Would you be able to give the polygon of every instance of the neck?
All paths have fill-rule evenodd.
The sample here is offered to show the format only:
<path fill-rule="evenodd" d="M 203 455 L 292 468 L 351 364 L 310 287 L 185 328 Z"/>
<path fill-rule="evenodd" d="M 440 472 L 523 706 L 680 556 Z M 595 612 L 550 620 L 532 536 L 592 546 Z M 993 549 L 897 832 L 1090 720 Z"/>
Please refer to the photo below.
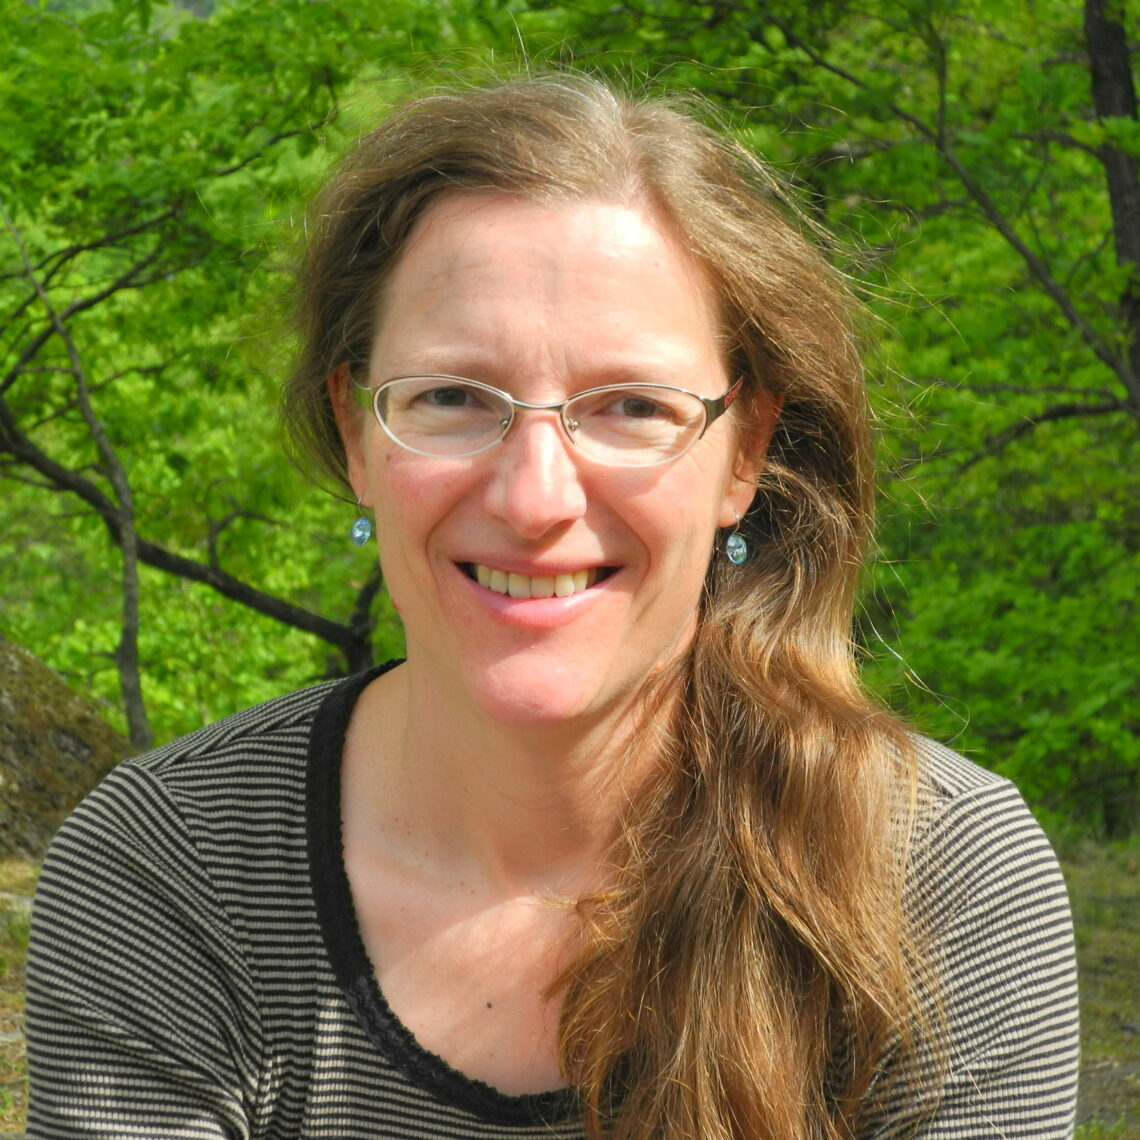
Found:
<path fill-rule="evenodd" d="M 346 757 L 355 756 L 354 786 L 366 799 L 355 804 L 368 834 L 394 858 L 413 863 L 423 872 L 446 881 L 476 883 L 501 895 L 542 894 L 573 898 L 599 888 L 606 877 L 606 856 L 618 831 L 623 807 L 657 753 L 641 731 L 646 720 L 636 699 L 589 721 L 528 731 L 504 727 L 438 692 L 406 664 L 373 683 L 351 728 Z"/>

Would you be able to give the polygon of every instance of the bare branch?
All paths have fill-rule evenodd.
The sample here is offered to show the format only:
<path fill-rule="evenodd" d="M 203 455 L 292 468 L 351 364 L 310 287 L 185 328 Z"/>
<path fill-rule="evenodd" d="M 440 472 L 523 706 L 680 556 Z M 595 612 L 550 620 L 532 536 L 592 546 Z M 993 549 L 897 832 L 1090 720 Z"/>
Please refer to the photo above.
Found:
<path fill-rule="evenodd" d="M 23 473 L 21 469 L 22 465 L 11 459 L 0 459 L 0 477 L 10 481 L 32 487 L 38 490 L 53 491 L 59 489 L 45 479 L 33 477 Z"/>
<path fill-rule="evenodd" d="M 318 637 L 337 648 L 349 660 L 354 658 L 358 638 L 349 626 L 328 619 L 260 590 L 218 567 L 190 559 L 144 539 L 139 544 L 140 559 L 146 564 L 177 576 L 207 585 L 222 595 L 281 623 Z"/>
<path fill-rule="evenodd" d="M 1125 358 L 1114 352 L 1099 334 L 1076 308 L 1070 296 L 1052 275 L 1043 260 L 1028 247 L 990 196 L 975 179 L 950 145 L 946 144 L 940 152 L 955 172 L 961 182 L 997 231 L 1016 250 L 1044 290 L 1061 310 L 1069 322 L 1079 333 L 1098 358 L 1116 374 L 1133 397 L 1137 410 L 1136 414 L 1140 415 L 1140 383 Z"/>
<path fill-rule="evenodd" d="M 355 658 L 349 655 L 348 664 L 350 672 L 359 672 L 371 665 L 372 659 L 371 631 L 373 627 L 371 608 L 382 585 L 381 571 L 378 561 L 374 561 L 368 577 L 358 591 L 354 606 L 349 619 L 349 627 L 357 633 L 358 645 Z"/>
<path fill-rule="evenodd" d="M 227 167 L 214 171 L 214 177 L 223 177 L 231 175 L 243 169 L 253 163 L 275 145 L 290 138 L 315 133 L 331 121 L 331 114 L 303 127 L 279 132 L 273 135 L 260 147 L 239 161 Z"/>
<path fill-rule="evenodd" d="M 75 383 L 77 403 L 118 499 L 116 518 L 119 530 L 122 559 L 122 622 L 119 642 L 115 656 L 131 743 L 138 750 L 149 748 L 152 740 L 141 687 L 138 650 L 139 615 L 138 538 L 135 523 L 133 492 L 123 466 L 91 403 L 87 375 L 80 353 L 63 319 L 52 303 L 42 283 L 33 268 L 21 234 L 1 200 L 0 212 L 19 252 L 28 279 L 47 314 L 52 328 L 65 345 Z"/>
<path fill-rule="evenodd" d="M 141 366 L 133 366 L 108 375 L 98 382 L 89 382 L 89 393 L 96 394 L 113 385 L 116 380 L 130 374 L 143 375 L 160 374 L 171 364 L 169 360 L 157 365 Z M 77 409 L 77 400 L 67 400 L 32 422 L 29 429 L 33 433 L 50 423 Z M 71 374 L 70 368 L 41 366 L 37 368 L 28 368 L 23 371 L 25 375 L 35 373 L 60 373 Z"/>
<path fill-rule="evenodd" d="M 235 509 L 220 519 L 211 522 L 208 529 L 207 546 L 209 565 L 214 568 L 219 568 L 220 562 L 217 551 L 217 542 L 222 533 L 235 521 L 242 518 L 250 520 L 260 521 L 270 525 L 277 525 L 275 521 L 263 515 L 250 511 Z"/>
<path fill-rule="evenodd" d="M 55 266 L 48 272 L 53 273 L 64 263 L 83 253 L 102 248 L 120 245 L 124 240 L 154 228 L 177 217 L 181 210 L 181 204 L 177 204 L 168 209 L 135 224 L 102 236 L 89 242 L 76 244 L 46 255 L 35 267 L 37 271 L 44 266 L 54 262 Z M 41 277 L 41 281 L 46 281 L 46 277 Z"/>
<path fill-rule="evenodd" d="M 164 572 L 206 585 L 229 599 L 291 627 L 320 638 L 340 651 L 349 664 L 361 656 L 361 638 L 351 626 L 333 621 L 265 592 L 218 567 L 186 557 L 140 537 L 138 551 L 140 561 Z M 73 494 L 95 511 L 107 526 L 112 539 L 117 544 L 121 541 L 117 507 L 97 485 L 79 473 L 58 463 L 44 452 L 20 430 L 7 404 L 0 398 L 0 446 L 22 464 L 40 473 L 53 489 Z"/>
<path fill-rule="evenodd" d="M 154 228 L 178 216 L 181 208 L 180 203 L 161 213 L 86 243 L 78 243 L 46 254 L 39 261 L 32 264 L 32 271 L 36 273 L 42 287 L 48 286 L 57 274 L 72 260 L 82 254 L 99 249 L 118 246 L 126 239 Z M 37 301 L 37 293 L 33 289 L 27 297 L 13 312 L 10 319 L 15 319 Z M 25 271 L 4 276 L 9 278 L 28 277 Z"/>
<path fill-rule="evenodd" d="M 981 461 L 997 454 L 1010 444 L 1032 432 L 1043 423 L 1069 418 L 1125 413 L 1130 411 L 1127 400 L 1115 398 L 1096 404 L 1057 404 L 1034 416 L 1027 418 L 988 438 L 983 448 L 957 467 L 956 471 L 959 475 Z"/>
<path fill-rule="evenodd" d="M 150 254 L 131 265 L 126 271 L 104 288 L 86 297 L 78 299 L 56 313 L 59 325 L 50 319 L 41 332 L 31 339 L 0 383 L 0 397 L 14 384 L 30 361 L 34 359 L 44 345 L 64 327 L 70 318 L 99 304 L 120 291 L 143 287 L 154 279 L 142 277 L 141 273 L 157 260 L 162 248 L 157 246 Z"/>
<path fill-rule="evenodd" d="M 1084 266 L 1097 260 L 1112 241 L 1112 234 L 1106 231 L 1099 242 L 1090 250 L 1084 251 L 1074 260 L 1065 276 L 1065 283 L 1066 289 Z"/>
<path fill-rule="evenodd" d="M 1030 132 L 1019 132 L 1011 134 L 1011 138 L 1022 141 L 1050 143 L 1085 152 L 1099 159 L 1102 158 L 1101 148 L 1084 143 L 1080 141 L 1067 132 L 1058 130 L 1044 129 Z"/>
<path fill-rule="evenodd" d="M 886 104 L 894 116 L 911 126 L 933 145 L 990 223 L 1022 259 L 1045 293 L 1050 297 L 1093 352 L 1121 381 L 1131 399 L 1132 413 L 1140 419 L 1140 379 L 1133 370 L 1127 358 L 1116 352 L 1076 307 L 1070 295 L 1052 275 L 1046 263 L 1023 240 L 1004 213 L 959 157 L 948 136 L 891 100 Z M 813 63 L 861 90 L 874 94 L 874 89 L 870 83 L 832 61 L 797 35 L 793 29 L 777 17 L 771 17 L 773 22 L 784 34 L 789 44 L 803 51 Z"/>

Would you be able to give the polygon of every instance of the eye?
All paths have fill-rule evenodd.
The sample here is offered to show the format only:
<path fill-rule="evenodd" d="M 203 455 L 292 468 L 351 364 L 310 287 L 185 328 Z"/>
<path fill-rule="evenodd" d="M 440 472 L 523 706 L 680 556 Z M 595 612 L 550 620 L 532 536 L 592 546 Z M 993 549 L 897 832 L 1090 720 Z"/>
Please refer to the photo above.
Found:
<path fill-rule="evenodd" d="M 612 403 L 607 410 L 613 414 L 636 419 L 651 419 L 657 417 L 670 417 L 670 411 L 658 402 L 641 395 L 623 395 Z"/>
<path fill-rule="evenodd" d="M 397 381 L 393 386 L 393 414 L 405 414 L 422 416 L 446 413 L 452 414 L 477 415 L 492 413 L 497 416 L 501 415 L 500 400 L 493 391 L 446 377 L 414 377 Z"/>
<path fill-rule="evenodd" d="M 442 386 L 428 389 L 418 394 L 417 399 L 430 405 L 443 408 L 452 407 L 466 407 L 475 403 L 476 393 L 472 390 L 462 386 Z"/>
<path fill-rule="evenodd" d="M 679 389 L 648 385 L 642 386 L 601 388 L 581 393 L 570 402 L 569 409 L 573 419 L 591 426 L 586 430 L 624 434 L 637 433 L 642 438 L 649 432 L 673 431 L 689 427 L 700 418 L 703 408 L 698 399 Z"/>
<path fill-rule="evenodd" d="M 689 423 L 700 408 L 689 407 L 684 393 L 674 393 L 663 390 L 641 389 L 628 389 L 608 393 L 593 413 L 629 426 L 638 423 L 645 425 L 677 426 Z"/>

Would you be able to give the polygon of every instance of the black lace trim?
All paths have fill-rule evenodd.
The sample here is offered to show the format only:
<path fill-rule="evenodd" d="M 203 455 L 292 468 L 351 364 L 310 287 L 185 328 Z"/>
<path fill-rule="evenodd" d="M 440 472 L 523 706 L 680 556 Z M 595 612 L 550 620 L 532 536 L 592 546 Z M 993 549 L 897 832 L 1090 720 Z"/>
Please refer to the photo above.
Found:
<path fill-rule="evenodd" d="M 394 661 L 347 679 L 333 688 L 321 703 L 312 725 L 307 768 L 307 839 L 311 883 L 324 944 L 337 979 L 369 1040 L 418 1087 L 441 1102 L 466 1110 L 496 1125 L 553 1125 L 568 1119 L 578 1107 L 571 1089 L 535 1094 L 507 1095 L 454 1069 L 442 1058 L 424 1049 L 391 1009 L 381 991 L 360 934 L 344 862 L 340 812 L 341 760 L 347 727 L 356 700 L 369 682 L 401 662 Z"/>

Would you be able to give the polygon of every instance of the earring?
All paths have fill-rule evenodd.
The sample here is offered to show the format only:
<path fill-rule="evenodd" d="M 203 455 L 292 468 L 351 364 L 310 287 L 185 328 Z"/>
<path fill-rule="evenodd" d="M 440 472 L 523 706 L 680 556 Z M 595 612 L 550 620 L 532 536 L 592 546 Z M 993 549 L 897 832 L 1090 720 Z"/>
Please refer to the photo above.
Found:
<path fill-rule="evenodd" d="M 741 565 L 746 561 L 749 555 L 748 545 L 745 539 L 739 532 L 740 519 L 737 515 L 737 527 L 727 538 L 725 542 L 725 554 L 728 560 L 735 565 Z"/>
<path fill-rule="evenodd" d="M 352 543 L 357 546 L 362 546 L 367 543 L 372 533 L 372 524 L 369 518 L 363 512 L 361 497 L 358 495 L 357 504 L 358 510 L 362 511 L 351 526 L 350 535 Z"/>

